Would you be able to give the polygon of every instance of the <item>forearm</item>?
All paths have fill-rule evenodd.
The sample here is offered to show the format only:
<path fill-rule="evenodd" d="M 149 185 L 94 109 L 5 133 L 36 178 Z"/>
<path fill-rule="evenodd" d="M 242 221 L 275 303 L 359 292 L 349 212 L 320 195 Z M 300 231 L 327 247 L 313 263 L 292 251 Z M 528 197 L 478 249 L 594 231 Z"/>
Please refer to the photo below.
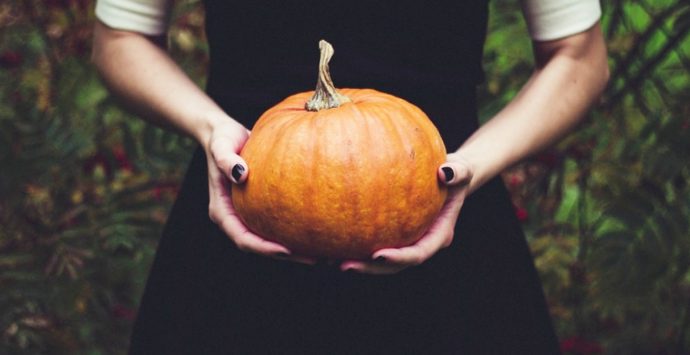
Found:
<path fill-rule="evenodd" d="M 207 142 L 214 125 L 223 122 L 233 121 L 183 72 L 164 50 L 154 43 L 153 39 L 138 34 L 111 29 L 99 22 L 95 26 L 94 37 L 93 61 L 110 90 L 137 114 L 159 125 L 173 128 L 195 139 L 203 145 Z"/>
<path fill-rule="evenodd" d="M 470 137 L 458 150 L 459 155 L 472 168 L 474 176 L 469 189 L 474 190 L 508 167 L 553 143 L 572 129 L 602 92 L 608 79 L 608 70 L 604 43 L 598 25 L 591 29 L 562 41 L 535 44 L 535 52 L 538 65 L 530 79 L 515 98 L 508 105 Z"/>

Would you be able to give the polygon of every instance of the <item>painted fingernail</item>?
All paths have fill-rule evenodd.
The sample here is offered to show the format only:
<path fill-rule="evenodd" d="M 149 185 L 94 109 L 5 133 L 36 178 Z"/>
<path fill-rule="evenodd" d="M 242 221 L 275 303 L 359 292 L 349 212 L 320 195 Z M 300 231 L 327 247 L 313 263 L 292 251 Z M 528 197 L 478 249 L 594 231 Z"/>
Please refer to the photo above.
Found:
<path fill-rule="evenodd" d="M 245 170 L 244 166 L 240 164 L 235 164 L 237 165 L 234 165 L 231 171 L 231 175 L 234 180 L 235 183 L 239 183 L 240 179 L 245 171 Z"/>
<path fill-rule="evenodd" d="M 286 258 L 290 255 L 288 253 L 284 252 L 278 252 L 273 255 L 277 258 Z"/>
<path fill-rule="evenodd" d="M 374 260 L 376 262 L 386 262 L 387 260 L 387 258 L 386 257 L 381 255 L 381 256 L 376 257 Z"/>
<path fill-rule="evenodd" d="M 449 167 L 443 167 L 442 170 L 444 174 L 446 182 L 448 182 L 452 181 L 455 176 L 453 169 Z"/>

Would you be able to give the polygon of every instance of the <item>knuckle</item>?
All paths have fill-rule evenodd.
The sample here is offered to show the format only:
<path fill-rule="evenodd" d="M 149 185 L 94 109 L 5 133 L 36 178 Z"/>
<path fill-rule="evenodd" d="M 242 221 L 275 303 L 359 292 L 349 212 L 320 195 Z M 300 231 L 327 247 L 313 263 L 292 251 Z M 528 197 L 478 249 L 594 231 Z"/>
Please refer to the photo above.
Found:
<path fill-rule="evenodd" d="M 400 266 L 400 267 L 393 269 L 389 272 L 389 274 L 393 274 L 398 273 L 404 270 L 408 269 L 408 266 Z"/>
<path fill-rule="evenodd" d="M 411 259 L 411 265 L 416 266 L 421 265 L 426 259 L 427 258 L 423 255 L 419 253 L 416 253 Z"/>
<path fill-rule="evenodd" d="M 442 245 L 442 248 L 447 248 L 451 246 L 454 238 L 453 239 L 453 235 L 449 235 L 444 241 Z"/>
<path fill-rule="evenodd" d="M 209 219 L 214 223 L 222 227 L 222 225 L 225 220 L 224 216 L 222 212 L 222 208 L 219 206 L 219 202 L 212 198 L 212 199 L 208 206 L 208 211 Z"/>
<path fill-rule="evenodd" d="M 213 205 L 214 204 L 210 204 L 209 207 L 209 218 L 213 223 L 218 224 L 218 220 L 219 220 L 216 210 Z"/>
<path fill-rule="evenodd" d="M 218 137 L 212 137 L 209 146 L 211 153 L 215 156 L 219 155 L 216 153 L 224 151 L 223 150 L 225 145 L 223 139 L 218 139 Z"/>
<path fill-rule="evenodd" d="M 247 253 L 251 252 L 252 250 L 250 246 L 246 241 L 239 239 L 240 240 L 236 239 L 234 241 L 236 245 L 237 248 L 241 251 Z"/>
<path fill-rule="evenodd" d="M 217 155 L 215 156 L 216 164 L 222 169 L 223 169 L 232 165 L 232 161 L 226 156 L 222 155 Z"/>

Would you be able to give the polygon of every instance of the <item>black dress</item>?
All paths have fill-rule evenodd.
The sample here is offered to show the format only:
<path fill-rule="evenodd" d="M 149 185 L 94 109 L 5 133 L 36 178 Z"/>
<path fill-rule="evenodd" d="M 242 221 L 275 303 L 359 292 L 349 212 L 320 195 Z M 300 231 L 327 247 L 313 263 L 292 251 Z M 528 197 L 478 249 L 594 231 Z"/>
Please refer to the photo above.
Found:
<path fill-rule="evenodd" d="M 453 244 L 422 265 L 390 276 L 373 276 L 342 272 L 332 265 L 306 266 L 243 253 L 209 220 L 206 160 L 202 150 L 196 151 L 161 240 L 141 304 L 131 341 L 132 354 L 464 354 L 553 354 L 559 351 L 538 276 L 506 190 L 498 178 L 490 181 L 467 199 L 458 220 Z M 488 9 L 485 1 L 317 1 L 313 0 L 251 1 L 208 0 L 205 4 L 211 59 L 208 92 L 229 114 L 250 128 L 263 111 L 291 94 L 312 89 L 316 81 L 319 39 L 326 39 L 336 48 L 330 69 L 337 87 L 371 87 L 405 98 L 421 107 L 437 125 L 449 150 L 455 150 L 477 127 L 475 87 L 482 80 L 481 59 Z"/>

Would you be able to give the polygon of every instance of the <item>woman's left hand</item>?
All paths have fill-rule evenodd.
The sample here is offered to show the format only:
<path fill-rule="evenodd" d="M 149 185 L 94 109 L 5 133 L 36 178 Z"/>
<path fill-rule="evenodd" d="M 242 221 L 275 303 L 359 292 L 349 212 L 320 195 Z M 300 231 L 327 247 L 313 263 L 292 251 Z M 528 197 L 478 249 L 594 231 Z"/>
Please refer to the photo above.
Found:
<path fill-rule="evenodd" d="M 451 245 L 454 235 L 455 224 L 464 201 L 469 191 L 469 184 L 473 174 L 470 165 L 456 153 L 448 154 L 448 161 L 438 168 L 438 177 L 441 182 L 449 186 L 448 195 L 444 204 L 436 219 L 419 241 L 408 247 L 382 249 L 375 252 L 370 261 L 354 260 L 344 261 L 340 266 L 341 270 L 346 271 L 350 270 L 368 274 L 393 274 L 411 266 L 420 265 L 442 249 Z"/>

